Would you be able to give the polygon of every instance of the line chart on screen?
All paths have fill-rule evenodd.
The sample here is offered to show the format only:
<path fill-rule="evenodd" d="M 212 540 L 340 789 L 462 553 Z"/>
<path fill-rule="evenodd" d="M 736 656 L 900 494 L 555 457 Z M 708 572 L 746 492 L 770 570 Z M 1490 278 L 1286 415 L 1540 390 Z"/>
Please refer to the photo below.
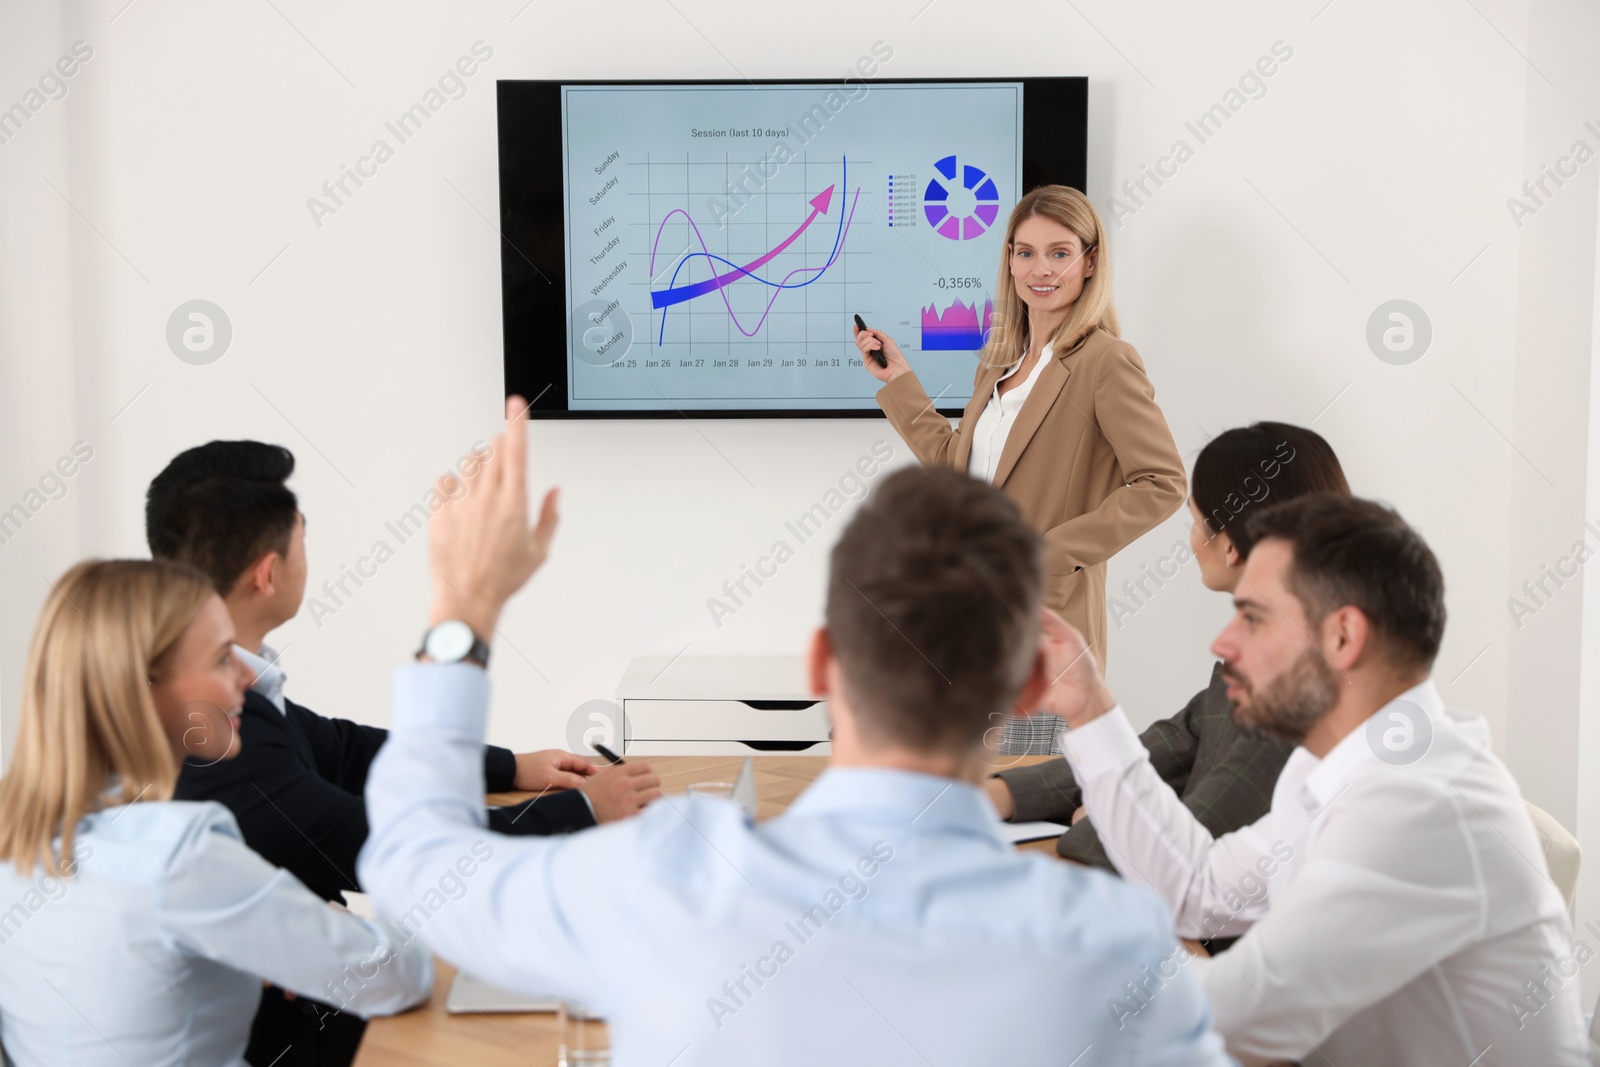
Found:
<path fill-rule="evenodd" d="M 792 208 L 793 195 L 784 198 L 775 208 L 764 202 L 760 227 L 765 232 L 757 245 L 768 244 L 775 212 L 780 218 L 776 228 L 785 235 L 758 252 L 714 253 L 699 224 L 685 207 L 670 208 L 658 222 L 650 250 L 651 308 L 661 316 L 656 332 L 656 346 L 666 345 L 670 309 L 704 298 L 721 305 L 729 323 L 746 339 L 759 336 L 788 290 L 801 290 L 824 281 L 843 256 L 862 191 L 859 185 L 850 189 L 848 157 L 840 157 L 838 179 Z M 664 239 L 674 227 L 684 229 L 682 251 L 677 250 L 675 241 Z M 824 256 L 813 238 L 833 231 Z M 786 223 L 780 220 L 785 213 L 795 216 Z M 658 288 L 654 279 L 666 278 Z"/>

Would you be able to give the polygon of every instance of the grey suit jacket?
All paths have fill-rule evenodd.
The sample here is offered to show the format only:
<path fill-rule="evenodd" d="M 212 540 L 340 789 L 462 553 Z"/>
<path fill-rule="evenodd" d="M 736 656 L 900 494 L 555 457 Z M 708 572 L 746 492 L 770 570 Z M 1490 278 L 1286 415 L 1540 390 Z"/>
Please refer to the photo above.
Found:
<path fill-rule="evenodd" d="M 1177 715 L 1151 726 L 1139 737 L 1149 751 L 1153 767 L 1213 835 L 1219 836 L 1255 822 L 1269 811 L 1274 786 L 1295 743 L 1250 737 L 1234 725 L 1219 662 L 1214 667 L 1209 686 L 1195 695 Z M 1000 772 L 1016 801 L 1015 821 L 1052 820 L 1066 822 L 1082 803 L 1082 792 L 1066 759 L 1062 758 Z M 1067 830 L 1056 843 L 1062 857 L 1084 864 L 1115 870 L 1088 817 Z"/>

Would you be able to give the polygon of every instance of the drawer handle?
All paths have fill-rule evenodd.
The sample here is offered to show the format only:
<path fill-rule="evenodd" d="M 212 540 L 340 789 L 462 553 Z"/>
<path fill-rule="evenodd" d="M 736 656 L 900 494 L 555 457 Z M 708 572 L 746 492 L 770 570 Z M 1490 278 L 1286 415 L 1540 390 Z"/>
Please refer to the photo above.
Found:
<path fill-rule="evenodd" d="M 790 710 L 803 710 L 818 705 L 820 700 L 744 700 L 740 702 L 757 710 L 771 710 L 775 711 Z"/>

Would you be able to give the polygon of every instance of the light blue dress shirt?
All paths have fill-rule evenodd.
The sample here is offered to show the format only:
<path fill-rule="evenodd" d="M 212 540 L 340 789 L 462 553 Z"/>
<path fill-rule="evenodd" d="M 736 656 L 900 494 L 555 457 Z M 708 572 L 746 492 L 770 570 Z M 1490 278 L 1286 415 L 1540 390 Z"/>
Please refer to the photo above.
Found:
<path fill-rule="evenodd" d="M 240 1065 L 264 980 L 362 1015 L 392 1013 L 428 997 L 434 979 L 431 958 L 421 944 L 326 904 L 287 872 L 266 862 L 241 841 L 233 815 L 218 803 L 170 801 L 111 807 L 82 820 L 74 848 L 77 868 L 64 880 L 36 871 L 24 878 L 11 863 L 0 866 L 0 1039 L 14 1067 L 66 1064 L 81 1067 L 228 1067 Z"/>
<path fill-rule="evenodd" d="M 468 665 L 409 665 L 395 674 L 391 734 L 368 776 L 370 833 L 357 868 L 380 913 L 478 977 L 521 992 L 577 998 L 608 1017 L 618 1066 L 893 1064 L 1205 1065 L 1229 1063 L 1162 904 L 1144 889 L 1008 845 L 993 807 L 978 788 L 902 770 L 829 769 L 780 817 L 754 826 L 731 801 L 666 796 L 636 818 L 560 838 L 489 837 L 484 846 L 482 757 L 488 690 L 485 672 Z"/>

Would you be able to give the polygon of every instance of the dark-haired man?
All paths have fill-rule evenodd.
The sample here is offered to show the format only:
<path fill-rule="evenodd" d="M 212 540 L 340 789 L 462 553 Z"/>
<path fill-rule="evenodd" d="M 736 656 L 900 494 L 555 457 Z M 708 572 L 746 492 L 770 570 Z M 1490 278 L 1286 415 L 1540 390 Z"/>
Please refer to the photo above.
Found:
<path fill-rule="evenodd" d="M 955 471 L 907 469 L 885 479 L 854 517 L 832 552 L 825 624 L 810 643 L 811 687 L 828 698 L 834 762 L 780 817 L 753 826 L 731 800 L 668 797 L 634 820 L 562 839 L 491 838 L 493 857 L 473 865 L 468 891 L 419 923 L 419 935 L 441 954 L 504 986 L 577 998 L 609 1019 L 616 1064 L 783 1066 L 852 1063 L 1217 1065 L 1226 1061 L 1163 909 L 1153 896 L 1112 877 L 1011 848 L 979 783 L 989 768 L 983 738 L 992 714 L 1031 709 L 1043 687 L 1038 642 L 1044 579 L 1041 541 L 1004 493 Z M 488 696 L 488 675 L 475 664 L 428 662 L 397 670 L 392 734 L 367 783 L 373 829 L 359 865 L 381 915 L 403 922 L 437 874 L 483 835 L 463 803 L 481 788 L 478 760 Z M 556 524 L 552 493 L 530 531 L 525 483 L 525 406 L 513 397 L 507 437 L 460 501 L 432 517 L 433 626 L 475 618 L 488 634 L 502 605 L 544 561 Z"/>
<path fill-rule="evenodd" d="M 1299 743 L 1278 780 L 1269 814 L 1247 828 L 1215 838 L 1158 776 L 1076 631 L 1056 621 L 1047 649 L 1055 682 L 1044 704 L 1067 721 L 1064 749 L 1084 790 L 1084 804 L 1123 875 L 1163 894 L 1184 937 L 1242 936 L 1225 955 L 1195 965 L 1216 1007 L 1218 1029 L 1240 1060 L 1453 1067 L 1576 1067 L 1586 1062 L 1577 983 L 1569 980 L 1573 936 L 1562 897 L 1547 875 L 1539 841 L 1516 784 L 1492 751 L 1483 719 L 1446 707 L 1429 676 L 1445 625 L 1443 578 L 1424 541 L 1389 508 L 1357 498 L 1315 493 L 1259 512 L 1247 521 L 1253 544 L 1234 597 L 1236 615 L 1214 643 L 1240 727 Z"/>
<path fill-rule="evenodd" d="M 370 765 L 388 736 L 382 729 L 320 715 L 284 696 L 285 673 L 264 638 L 299 612 L 306 586 L 305 520 L 288 482 L 295 460 L 287 448 L 253 441 L 214 441 L 179 454 L 152 482 L 147 492 L 146 531 L 153 556 L 191 563 L 209 576 L 228 608 L 237 634 L 235 653 L 256 675 L 240 714 L 241 753 L 235 759 L 208 763 L 191 760 L 182 769 L 175 798 L 219 801 L 233 813 L 245 842 L 329 901 L 357 888 L 356 856 L 369 830 L 363 791 Z M 488 791 L 538 791 L 535 800 L 489 812 L 488 823 L 501 833 L 538 835 L 570 832 L 635 814 L 658 793 L 659 779 L 643 760 L 600 770 L 576 755 L 555 750 L 521 754 L 486 745 L 480 762 Z M 330 1015 L 313 1004 L 287 1002 L 277 990 L 266 990 L 246 1058 L 259 1067 L 348 1061 L 359 1038 L 360 1020 Z"/>

